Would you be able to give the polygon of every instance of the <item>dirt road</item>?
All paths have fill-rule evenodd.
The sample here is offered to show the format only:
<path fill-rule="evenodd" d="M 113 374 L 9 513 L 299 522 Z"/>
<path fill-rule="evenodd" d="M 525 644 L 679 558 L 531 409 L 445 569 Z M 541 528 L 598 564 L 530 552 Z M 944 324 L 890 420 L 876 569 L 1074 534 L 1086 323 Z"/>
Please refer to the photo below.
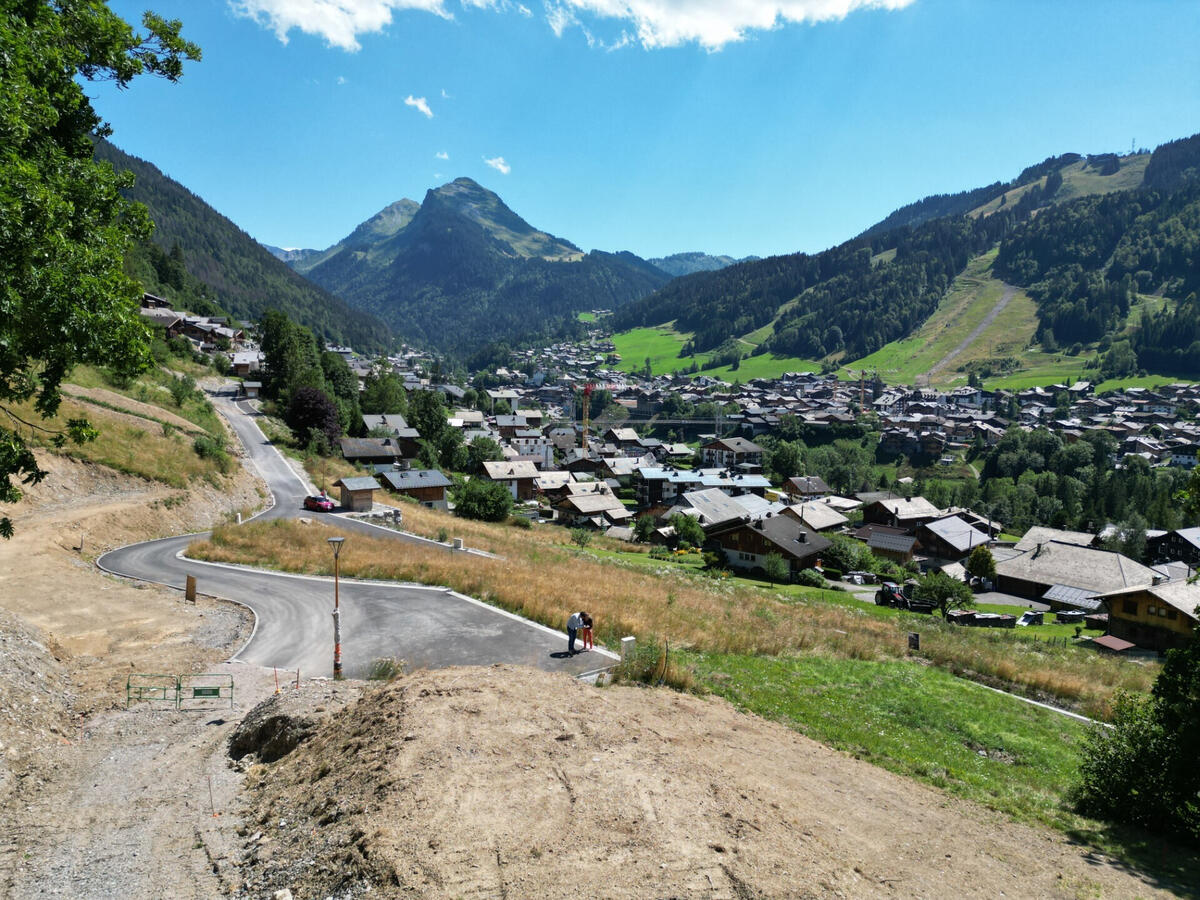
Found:
<path fill-rule="evenodd" d="M 1006 285 L 1003 294 L 983 319 L 957 346 L 931 367 L 926 376 L 926 382 L 929 377 L 937 374 L 948 366 L 978 338 L 996 319 L 1009 303 L 1015 294 L 1016 288 L 1010 285 Z"/>

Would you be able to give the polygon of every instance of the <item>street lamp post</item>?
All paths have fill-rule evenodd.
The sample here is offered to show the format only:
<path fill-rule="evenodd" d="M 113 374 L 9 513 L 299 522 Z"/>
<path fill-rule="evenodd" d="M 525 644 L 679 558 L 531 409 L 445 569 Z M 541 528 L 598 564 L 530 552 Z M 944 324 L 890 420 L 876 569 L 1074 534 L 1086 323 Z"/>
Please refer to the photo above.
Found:
<path fill-rule="evenodd" d="M 340 608 L 339 599 L 339 560 L 340 550 L 345 539 L 341 536 L 328 538 L 328 542 L 333 550 L 335 563 L 335 604 L 333 612 L 334 636 L 334 651 L 333 674 L 335 679 L 340 679 L 342 675 L 341 650 Z"/>

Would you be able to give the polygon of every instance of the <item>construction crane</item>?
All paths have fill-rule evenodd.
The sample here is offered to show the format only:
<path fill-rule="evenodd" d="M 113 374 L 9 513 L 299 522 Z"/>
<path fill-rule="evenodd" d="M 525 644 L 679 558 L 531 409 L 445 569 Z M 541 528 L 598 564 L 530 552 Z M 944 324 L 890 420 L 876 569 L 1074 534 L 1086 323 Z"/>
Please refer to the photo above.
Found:
<path fill-rule="evenodd" d="M 582 393 L 582 445 L 581 449 L 584 456 L 587 456 L 588 450 L 589 416 L 590 408 L 590 399 L 592 394 L 596 387 L 595 383 L 589 382 L 585 384 Z"/>

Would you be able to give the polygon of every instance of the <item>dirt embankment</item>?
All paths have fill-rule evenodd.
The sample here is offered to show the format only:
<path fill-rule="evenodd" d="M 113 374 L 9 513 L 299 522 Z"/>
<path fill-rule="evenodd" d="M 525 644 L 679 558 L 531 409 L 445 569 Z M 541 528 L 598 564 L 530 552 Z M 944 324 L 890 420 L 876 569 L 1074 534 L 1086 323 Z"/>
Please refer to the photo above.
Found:
<path fill-rule="evenodd" d="M 563 676 L 510 667 L 426 671 L 406 676 L 336 714 L 307 742 L 275 764 L 253 766 L 248 775 L 246 860 L 236 897 L 259 898 L 287 888 L 298 898 L 393 897 L 997 897 L 1158 896 L 1158 890 L 1047 831 L 1028 828 L 824 747 L 779 726 L 738 712 L 723 702 L 636 688 L 595 689 Z"/>

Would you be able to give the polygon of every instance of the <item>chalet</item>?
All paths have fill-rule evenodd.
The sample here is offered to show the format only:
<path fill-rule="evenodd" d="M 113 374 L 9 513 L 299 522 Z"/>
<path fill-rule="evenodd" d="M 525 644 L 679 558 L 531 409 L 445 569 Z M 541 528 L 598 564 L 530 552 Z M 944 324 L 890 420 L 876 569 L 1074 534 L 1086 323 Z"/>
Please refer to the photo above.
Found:
<path fill-rule="evenodd" d="M 960 560 L 969 555 L 975 547 L 988 545 L 989 536 L 973 526 L 959 516 L 952 515 L 919 525 L 915 533 L 923 551 L 933 556 L 952 561 Z"/>
<path fill-rule="evenodd" d="M 788 506 L 783 509 L 781 514 L 793 518 L 812 530 L 818 532 L 827 532 L 840 528 L 848 522 L 848 518 L 829 505 L 819 501 L 810 501 Z"/>
<path fill-rule="evenodd" d="M 833 493 L 828 484 L 818 476 L 797 476 L 789 479 L 783 484 L 783 491 L 797 501 L 809 500 L 828 496 Z"/>
<path fill-rule="evenodd" d="M 736 437 L 719 439 L 703 444 L 700 448 L 702 465 L 706 467 L 732 468 L 745 467 L 745 471 L 760 472 L 762 467 L 763 449 L 745 438 Z"/>
<path fill-rule="evenodd" d="M 168 308 L 143 306 L 140 310 L 140 315 L 152 328 L 157 329 L 164 340 L 181 335 L 185 318 L 180 314 Z"/>
<path fill-rule="evenodd" d="M 639 508 L 673 505 L 677 497 L 686 492 L 716 486 L 732 496 L 751 492 L 762 497 L 770 484 L 765 476 L 754 474 L 735 474 L 725 469 L 705 469 L 687 470 L 644 466 L 638 469 L 635 481 L 636 496 Z"/>
<path fill-rule="evenodd" d="M 942 517 L 942 512 L 923 497 L 882 499 L 866 504 L 863 509 L 863 523 L 885 525 L 896 528 L 901 528 L 911 533 L 920 525 Z"/>
<path fill-rule="evenodd" d="M 374 493 L 380 486 L 373 477 L 362 476 L 362 477 L 341 478 L 332 485 L 340 489 L 340 505 L 345 509 L 355 512 L 371 511 L 374 504 Z"/>
<path fill-rule="evenodd" d="M 339 439 L 339 444 L 343 457 L 349 462 L 359 464 L 391 464 L 403 458 L 398 442 L 391 438 L 354 438 L 344 437 Z"/>
<path fill-rule="evenodd" d="M 721 552 L 730 567 L 758 574 L 765 573 L 766 556 L 774 553 L 780 555 L 788 565 L 790 579 L 801 570 L 814 567 L 824 551 L 832 544 L 829 540 L 811 531 L 793 519 L 780 514 L 751 521 L 739 520 L 719 525 L 706 532 L 705 546 Z"/>
<path fill-rule="evenodd" d="M 262 383 L 257 381 L 243 381 L 240 387 L 239 396 L 245 399 L 257 399 L 261 393 Z"/>
<path fill-rule="evenodd" d="M 536 466 L 531 461 L 488 461 L 483 463 L 485 477 L 493 481 L 505 484 L 514 498 L 519 501 L 530 500 L 535 494 L 534 483 L 539 474 Z"/>
<path fill-rule="evenodd" d="M 557 518 L 563 525 L 571 527 L 587 527 L 605 529 L 615 525 L 619 526 L 628 524 L 633 517 L 633 513 L 623 505 L 619 499 L 609 492 L 594 491 L 594 492 L 567 496 L 554 505 Z"/>
<path fill-rule="evenodd" d="M 896 529 L 884 526 L 869 526 L 866 541 L 868 547 L 876 556 L 902 564 L 907 563 L 913 559 L 917 544 L 917 539 L 915 535 Z"/>
<path fill-rule="evenodd" d="M 1006 558 L 996 558 L 997 590 L 1036 600 L 1045 600 L 1054 608 L 1066 607 L 1093 611 L 1099 607 L 1098 597 L 1132 587 L 1149 586 L 1162 577 L 1152 570 L 1118 553 L 1055 540 L 1050 540 L 1022 549 L 1020 542 Z"/>
<path fill-rule="evenodd" d="M 523 415 L 504 415 L 497 416 L 495 421 L 496 427 L 502 438 L 507 439 L 511 439 L 519 431 L 525 431 L 529 429 L 528 419 Z"/>
<path fill-rule="evenodd" d="M 1118 638 L 1129 641 L 1140 647 L 1159 651 L 1183 646 L 1194 638 L 1200 619 L 1200 586 L 1183 581 L 1136 587 L 1104 594 L 1101 599 L 1109 612 L 1109 633 Z"/>
<path fill-rule="evenodd" d="M 263 361 L 263 354 L 259 351 L 239 351 L 232 354 L 231 365 L 233 375 L 242 378 L 261 370 Z"/>
<path fill-rule="evenodd" d="M 453 484 L 445 474 L 437 470 L 420 470 L 409 469 L 382 472 L 382 477 L 388 489 L 400 495 L 410 497 L 426 507 L 443 510 L 449 508 L 445 490 Z"/>
<path fill-rule="evenodd" d="M 1180 561 L 1194 567 L 1200 566 L 1200 526 L 1167 532 L 1160 536 L 1147 539 L 1147 552 L 1150 558 L 1157 562 Z"/>

